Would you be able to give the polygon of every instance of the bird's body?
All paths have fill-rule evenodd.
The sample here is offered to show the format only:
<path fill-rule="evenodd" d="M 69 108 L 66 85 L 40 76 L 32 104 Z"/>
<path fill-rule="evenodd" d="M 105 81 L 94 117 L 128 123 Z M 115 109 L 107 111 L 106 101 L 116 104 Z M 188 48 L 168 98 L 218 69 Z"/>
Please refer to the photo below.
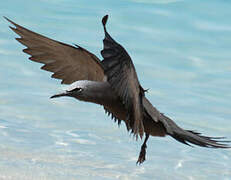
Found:
<path fill-rule="evenodd" d="M 123 104 L 117 95 L 116 95 L 108 82 L 100 82 L 94 81 L 82 80 L 76 82 L 72 84 L 68 87 L 67 91 L 71 91 L 80 88 L 82 92 L 79 92 L 77 96 L 73 95 L 72 97 L 73 97 L 81 101 L 89 102 L 97 104 L 102 105 L 107 113 L 111 114 L 112 118 L 113 118 L 118 121 L 121 120 L 125 122 L 125 124 L 127 124 L 126 117 L 126 110 Z M 147 99 L 148 98 L 144 97 L 143 102 L 144 107 L 145 111 L 143 112 L 144 120 L 144 132 L 149 134 L 153 136 L 164 136 L 167 134 L 165 133 L 163 125 L 152 119 L 150 115 L 148 113 L 148 109 L 155 113 L 155 117 L 157 117 L 161 115 L 151 104 Z M 56 96 L 55 94 L 53 97 Z"/>
<path fill-rule="evenodd" d="M 53 72 L 52 78 L 62 79 L 62 83 L 70 85 L 65 92 L 52 96 L 51 98 L 66 96 L 73 97 L 82 101 L 95 103 L 103 106 L 106 112 L 119 124 L 124 121 L 128 130 L 136 136 L 136 138 L 141 137 L 145 134 L 145 139 L 137 162 L 142 163 L 145 159 L 146 147 L 146 143 L 150 135 L 155 136 L 164 136 L 169 135 L 178 141 L 185 144 L 189 145 L 188 142 L 202 147 L 221 148 L 230 148 L 223 142 L 229 142 L 218 138 L 203 136 L 196 132 L 182 129 L 172 120 L 157 110 L 148 100 L 145 96 L 145 91 L 140 84 L 134 66 L 130 57 L 124 48 L 113 39 L 106 30 L 107 15 L 102 19 L 105 35 L 104 42 L 104 48 L 101 52 L 104 61 L 100 61 L 96 56 L 85 49 L 79 46 L 74 47 L 48 38 L 39 34 L 33 32 L 21 26 L 6 18 L 10 22 L 17 28 L 9 27 L 20 36 L 17 40 L 28 48 L 22 50 L 31 56 L 29 59 L 43 64 L 42 69 Z"/>

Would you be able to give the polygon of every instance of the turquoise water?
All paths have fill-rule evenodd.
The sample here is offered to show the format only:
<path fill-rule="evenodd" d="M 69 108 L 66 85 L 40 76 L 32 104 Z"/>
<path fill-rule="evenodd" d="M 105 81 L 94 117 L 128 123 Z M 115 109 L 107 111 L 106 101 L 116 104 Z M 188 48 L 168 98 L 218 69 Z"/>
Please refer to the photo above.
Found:
<path fill-rule="evenodd" d="M 5 16 L 30 29 L 55 39 L 68 43 L 76 43 L 86 48 L 100 57 L 100 52 L 102 48 L 103 30 L 101 24 L 101 19 L 105 14 L 109 14 L 108 30 L 116 40 L 122 44 L 129 52 L 133 60 L 143 87 L 150 89 L 147 96 L 158 109 L 175 120 L 178 124 L 187 129 L 192 129 L 213 136 L 225 136 L 231 140 L 231 21 L 231 2 L 226 0 L 191 0 L 123 0 L 111 1 L 101 0 L 95 1 L 77 0 L 42 0 L 34 1 L 11 0 L 1 2 L 0 11 L 0 17 Z M 27 56 L 21 52 L 23 46 L 13 39 L 17 36 L 8 28 L 9 24 L 1 17 L 0 24 L 0 81 L 0 179 L 13 180 L 53 180 L 79 179 L 110 180 L 114 179 L 127 180 L 165 179 L 178 180 L 218 179 L 231 180 L 231 150 L 217 150 L 201 148 L 192 148 L 181 144 L 169 137 L 165 138 L 150 138 L 147 151 L 147 161 L 141 166 L 135 165 L 142 141 L 137 142 L 127 133 L 124 124 L 119 128 L 105 115 L 102 107 L 92 104 L 80 102 L 69 98 L 49 99 L 49 97 L 65 88 L 57 80 L 49 78 L 51 74 L 40 70 L 40 65 L 27 60 Z"/>

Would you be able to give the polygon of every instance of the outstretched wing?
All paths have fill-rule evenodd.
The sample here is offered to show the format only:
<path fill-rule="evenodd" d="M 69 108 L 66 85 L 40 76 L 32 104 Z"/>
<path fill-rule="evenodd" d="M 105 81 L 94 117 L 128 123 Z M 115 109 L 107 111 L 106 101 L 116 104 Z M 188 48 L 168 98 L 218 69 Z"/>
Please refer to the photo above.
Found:
<path fill-rule="evenodd" d="M 127 111 L 127 120 L 130 127 L 128 127 L 137 137 L 138 133 L 142 138 L 144 130 L 143 125 L 143 114 L 142 97 L 144 96 L 144 92 L 139 83 L 136 72 L 134 66 L 130 57 L 124 48 L 119 44 L 111 38 L 107 31 L 105 26 L 107 21 L 108 16 L 107 15 L 103 17 L 102 22 L 104 27 L 105 37 L 103 41 L 104 48 L 101 52 L 103 58 L 102 64 L 104 68 L 107 77 L 107 81 L 111 84 L 113 90 L 115 91 L 122 101 Z"/>
<path fill-rule="evenodd" d="M 47 71 L 53 72 L 52 77 L 57 79 L 61 79 L 63 84 L 70 84 L 78 80 L 82 80 L 103 81 L 104 75 L 104 71 L 101 64 L 100 60 L 96 56 L 85 49 L 78 46 L 76 47 L 56 41 L 36 33 L 29 30 L 17 24 L 5 17 L 6 21 L 7 20 L 17 28 L 9 27 L 21 37 L 15 39 L 27 47 L 27 48 L 22 51 L 32 56 L 29 59 L 36 62 L 45 64 L 40 68 Z"/>

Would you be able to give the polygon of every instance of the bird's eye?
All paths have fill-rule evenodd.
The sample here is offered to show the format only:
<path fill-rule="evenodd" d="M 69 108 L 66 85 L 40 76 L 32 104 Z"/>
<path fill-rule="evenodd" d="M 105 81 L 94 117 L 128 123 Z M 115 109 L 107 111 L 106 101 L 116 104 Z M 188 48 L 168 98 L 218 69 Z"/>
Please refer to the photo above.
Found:
<path fill-rule="evenodd" d="M 75 88 L 71 90 L 66 91 L 69 92 L 77 92 L 82 90 L 82 88 Z"/>

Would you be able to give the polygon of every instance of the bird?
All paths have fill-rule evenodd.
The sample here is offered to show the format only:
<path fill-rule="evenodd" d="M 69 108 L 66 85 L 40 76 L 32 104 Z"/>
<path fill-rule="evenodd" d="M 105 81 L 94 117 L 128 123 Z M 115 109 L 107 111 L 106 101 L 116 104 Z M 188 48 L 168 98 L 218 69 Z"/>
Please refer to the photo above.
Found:
<path fill-rule="evenodd" d="M 229 141 L 224 140 L 224 137 L 213 137 L 205 136 L 195 131 L 190 130 L 186 130 L 180 127 L 170 118 L 165 115 L 155 108 L 145 95 L 146 91 L 140 84 L 135 68 L 131 58 L 125 48 L 112 38 L 108 32 L 106 26 L 108 19 L 108 14 L 102 18 L 102 23 L 104 32 L 103 49 L 101 52 L 102 60 L 86 49 L 76 44 L 70 45 L 49 38 L 22 27 L 6 17 L 3 17 L 15 27 L 9 26 L 16 34 L 20 36 L 15 39 L 27 48 L 22 51 L 30 55 L 29 60 L 43 64 L 42 69 L 53 73 L 51 77 L 61 80 L 61 84 L 69 85 L 64 92 L 52 96 L 49 98 L 67 97 L 71 97 L 81 101 L 94 103 L 103 106 L 107 114 L 119 125 L 124 122 L 128 131 L 137 139 L 141 139 L 145 136 L 136 164 L 142 164 L 146 159 L 147 142 L 150 136 L 165 137 L 167 135 L 182 143 L 190 146 L 195 145 L 210 148 L 230 148 Z"/>

